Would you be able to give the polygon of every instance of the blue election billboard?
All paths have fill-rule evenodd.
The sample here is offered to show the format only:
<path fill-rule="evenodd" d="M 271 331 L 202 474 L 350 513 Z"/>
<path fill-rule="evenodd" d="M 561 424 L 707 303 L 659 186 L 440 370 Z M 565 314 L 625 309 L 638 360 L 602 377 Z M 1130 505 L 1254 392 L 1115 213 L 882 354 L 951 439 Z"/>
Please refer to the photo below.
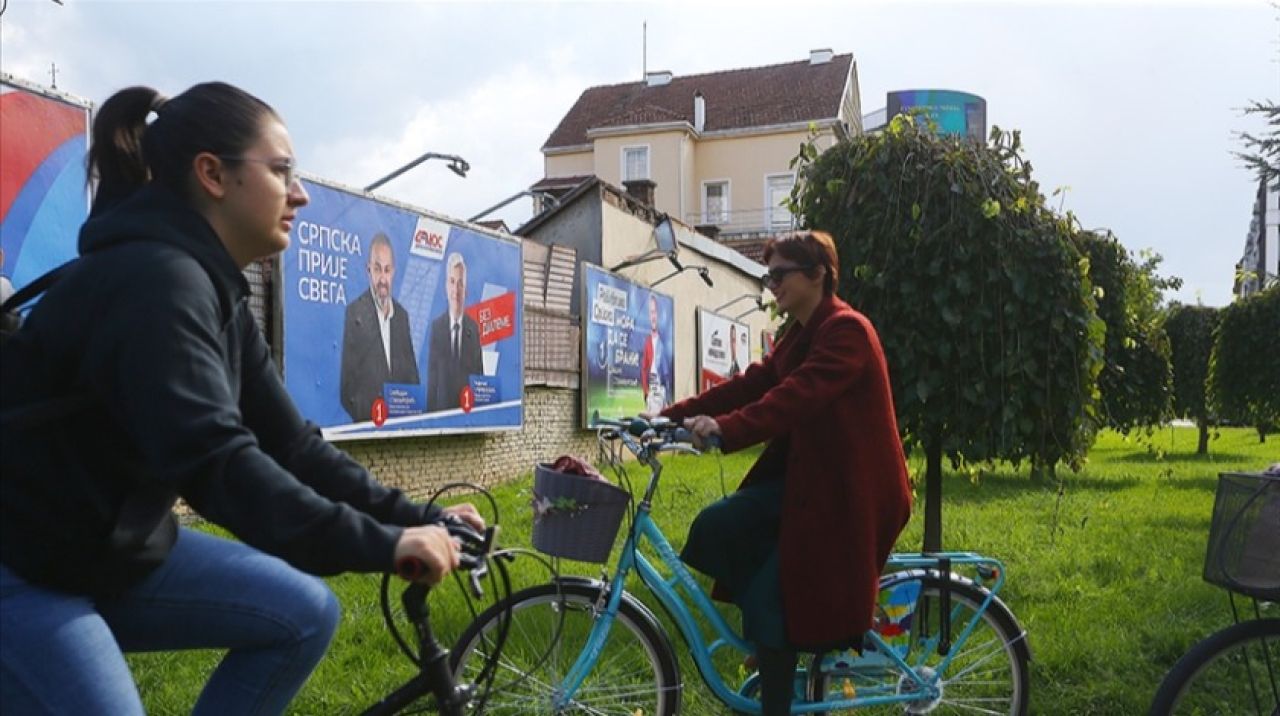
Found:
<path fill-rule="evenodd" d="M 617 418 L 646 412 L 656 414 L 674 401 L 674 303 L 673 298 L 584 262 L 582 272 L 584 290 L 582 316 L 583 325 L 582 396 L 585 427 L 592 427 L 595 417 Z"/>
<path fill-rule="evenodd" d="M 304 416 L 318 423 L 331 440 L 516 429 L 522 426 L 523 373 L 521 299 L 521 246 L 518 239 L 500 236 L 420 210 L 376 199 L 357 191 L 307 179 L 304 183 L 311 202 L 299 210 L 291 241 L 280 262 L 283 334 L 283 369 L 287 387 Z"/>

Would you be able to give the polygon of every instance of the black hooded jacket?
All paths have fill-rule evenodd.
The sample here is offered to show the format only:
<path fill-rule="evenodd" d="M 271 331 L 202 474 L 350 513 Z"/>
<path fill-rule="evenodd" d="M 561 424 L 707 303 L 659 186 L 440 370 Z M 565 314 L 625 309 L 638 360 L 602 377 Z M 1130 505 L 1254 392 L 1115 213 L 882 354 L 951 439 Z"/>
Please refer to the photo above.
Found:
<path fill-rule="evenodd" d="M 172 507 L 180 495 L 200 514 L 250 544 L 313 574 L 390 570 L 402 527 L 423 524 L 437 517 L 375 481 L 363 467 L 325 441 L 316 426 L 303 420 L 287 393 L 249 308 L 247 283 L 209 224 L 176 195 L 160 187 L 146 187 L 86 223 L 79 236 L 81 258 L 33 308 L 22 329 L 4 344 L 0 388 L 4 414 L 64 395 L 83 396 L 82 404 L 68 415 L 31 425 L 6 419 L 0 429 L 0 561 L 33 583 L 79 593 L 106 595 L 135 584 L 165 559 L 177 535 Z"/>

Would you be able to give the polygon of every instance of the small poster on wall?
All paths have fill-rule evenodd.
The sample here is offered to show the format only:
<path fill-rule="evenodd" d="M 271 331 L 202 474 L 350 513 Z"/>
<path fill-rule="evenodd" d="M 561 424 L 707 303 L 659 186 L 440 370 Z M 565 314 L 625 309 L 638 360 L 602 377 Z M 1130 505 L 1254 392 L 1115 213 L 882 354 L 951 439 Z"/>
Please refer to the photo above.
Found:
<path fill-rule="evenodd" d="M 739 375 L 744 371 L 750 362 L 749 343 L 750 330 L 748 325 L 708 310 L 699 308 L 697 314 L 699 393 Z"/>

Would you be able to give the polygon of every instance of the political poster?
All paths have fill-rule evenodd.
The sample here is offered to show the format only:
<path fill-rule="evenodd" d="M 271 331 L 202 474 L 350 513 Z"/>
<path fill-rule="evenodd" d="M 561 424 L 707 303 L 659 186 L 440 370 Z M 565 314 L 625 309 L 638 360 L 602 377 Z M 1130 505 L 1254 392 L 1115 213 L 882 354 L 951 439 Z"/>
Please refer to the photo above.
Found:
<path fill-rule="evenodd" d="M 286 386 L 304 416 L 318 423 L 330 440 L 519 429 L 522 425 L 523 370 L 521 300 L 521 247 L 519 240 L 319 180 L 303 181 L 311 202 L 298 211 L 288 249 L 281 255 L 279 294 L 282 298 L 283 368 Z"/>
<path fill-rule="evenodd" d="M 581 391 L 585 427 L 593 427 L 596 417 L 613 418 L 636 415 L 642 412 L 657 413 L 673 402 L 674 380 L 674 302 L 672 298 L 587 263 L 582 263 L 583 289 L 583 350 Z"/>
<path fill-rule="evenodd" d="M 750 363 L 750 329 L 748 325 L 699 307 L 697 314 L 699 393 L 742 374 Z"/>
<path fill-rule="evenodd" d="M 775 331 L 770 329 L 763 329 L 761 332 L 761 342 L 762 356 L 766 357 L 773 352 L 775 345 Z"/>
<path fill-rule="evenodd" d="M 85 163 L 90 122 L 90 103 L 3 75 L 0 79 L 0 248 L 3 252 L 0 276 L 16 290 L 51 269 L 77 256 L 78 233 L 88 214 L 89 204 Z"/>

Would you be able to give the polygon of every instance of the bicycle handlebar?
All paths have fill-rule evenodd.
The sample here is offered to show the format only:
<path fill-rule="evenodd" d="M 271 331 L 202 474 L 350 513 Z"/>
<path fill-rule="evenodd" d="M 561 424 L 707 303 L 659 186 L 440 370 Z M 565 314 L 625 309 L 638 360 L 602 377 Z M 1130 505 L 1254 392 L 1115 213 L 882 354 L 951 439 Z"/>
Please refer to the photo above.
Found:
<path fill-rule="evenodd" d="M 476 531 L 469 525 L 456 516 L 446 514 L 438 525 L 445 527 L 451 537 L 458 539 L 462 548 L 459 564 L 460 569 L 476 571 L 483 570 L 486 557 L 493 546 L 497 528 L 494 524 L 486 528 L 483 534 Z M 407 556 L 395 561 L 395 573 L 402 578 L 411 582 L 419 580 L 429 572 L 427 564 L 418 557 Z"/>
<path fill-rule="evenodd" d="M 626 417 L 619 419 L 609 419 L 596 417 L 595 424 L 597 428 L 612 428 L 645 442 L 658 451 L 670 449 L 681 451 L 696 451 L 689 447 L 701 441 L 704 448 L 722 448 L 721 436 L 713 435 L 698 441 L 693 433 L 674 421 L 664 417 L 657 417 L 650 419 L 638 417 Z"/>

